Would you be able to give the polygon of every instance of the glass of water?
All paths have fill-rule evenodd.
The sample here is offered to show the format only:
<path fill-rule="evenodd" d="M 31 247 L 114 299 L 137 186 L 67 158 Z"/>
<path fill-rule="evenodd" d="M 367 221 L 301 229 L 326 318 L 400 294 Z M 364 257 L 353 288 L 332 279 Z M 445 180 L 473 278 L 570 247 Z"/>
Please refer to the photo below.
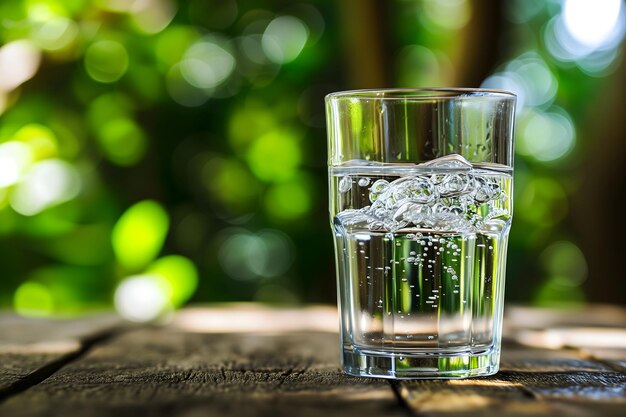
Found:
<path fill-rule="evenodd" d="M 329 155 L 330 216 L 334 233 L 341 331 L 342 362 L 345 372 L 352 375 L 391 378 L 458 378 L 490 375 L 497 372 L 499 365 L 507 244 L 512 217 L 513 134 L 514 128 L 515 96 L 509 92 L 474 89 L 422 89 L 416 90 L 382 89 L 332 93 L 326 97 Z"/>

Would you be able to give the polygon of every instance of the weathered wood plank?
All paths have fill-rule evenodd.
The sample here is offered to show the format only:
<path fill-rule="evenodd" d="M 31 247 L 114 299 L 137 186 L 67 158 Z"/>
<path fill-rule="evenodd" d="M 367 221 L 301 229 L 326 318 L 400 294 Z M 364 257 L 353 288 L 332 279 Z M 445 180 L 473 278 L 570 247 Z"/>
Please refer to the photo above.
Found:
<path fill-rule="evenodd" d="M 143 415 L 164 416 L 293 415 L 296 409 L 298 415 L 342 415 L 383 414 L 389 416 L 406 415 L 406 411 L 398 402 L 387 381 L 349 377 L 342 374 L 338 365 L 338 334 L 320 332 L 264 334 L 209 334 L 180 332 L 169 329 L 143 329 L 128 332 L 95 347 L 79 360 L 69 364 L 40 384 L 0 405 L 0 415 L 23 416 L 108 416 Z"/>
<path fill-rule="evenodd" d="M 594 358 L 582 356 L 578 350 L 574 349 L 543 349 L 517 345 L 508 343 L 503 345 L 500 372 L 600 372 L 604 371 L 609 372 L 614 371 L 610 365 L 594 360 Z"/>
<path fill-rule="evenodd" d="M 168 328 L 136 328 L 94 346 L 82 356 L 56 370 L 40 383 L 0 404 L 0 416 L 105 416 L 146 415 L 150 416 L 277 415 L 406 415 L 409 409 L 418 416 L 623 416 L 626 405 L 626 374 L 623 368 L 626 361 L 613 334 L 621 334 L 619 328 L 623 315 L 612 316 L 609 338 L 614 342 L 608 350 L 597 340 L 580 346 L 572 345 L 570 336 L 577 325 L 588 328 L 601 324 L 602 313 L 618 311 L 604 307 L 579 320 L 571 314 L 548 315 L 551 330 L 558 327 L 566 342 L 547 347 L 556 339 L 549 334 L 545 339 L 536 319 L 526 320 L 533 310 L 518 310 L 517 321 L 509 326 L 508 340 L 526 341 L 529 346 L 507 343 L 504 348 L 501 372 L 493 377 L 450 381 L 411 381 L 393 382 L 344 376 L 339 370 L 335 312 L 327 308 L 274 311 L 249 305 L 230 308 L 186 310 Z M 91 334 L 94 324 L 60 330 L 57 325 L 40 325 L 40 330 L 8 335 L 0 333 L 0 370 L 9 368 L 27 357 L 40 364 L 69 355 L 84 346 L 84 334 Z M 524 339 L 532 334 L 541 336 L 534 340 Z M 533 330 L 520 336 L 519 331 Z"/>
<path fill-rule="evenodd" d="M 558 407 L 538 401 L 531 395 L 515 384 L 502 378 L 497 376 L 488 378 L 460 380 L 437 380 L 401 381 L 397 383 L 400 395 L 411 410 L 418 416 L 474 416 L 478 417 L 503 416 L 552 416 L 563 415 Z"/>
<path fill-rule="evenodd" d="M 565 311 L 519 307 L 508 308 L 504 327 L 505 339 L 510 342 L 504 344 L 500 372 L 493 377 L 454 381 L 403 381 L 398 383 L 400 395 L 416 415 L 429 416 L 466 415 L 471 416 L 623 416 L 626 405 L 626 368 L 622 368 L 626 362 L 623 353 L 623 328 L 626 321 L 626 310 L 610 306 L 593 306 L 584 308 L 579 311 Z"/>
<path fill-rule="evenodd" d="M 500 373 L 492 377 L 451 381 L 402 381 L 398 383 L 401 396 L 412 410 L 420 416 L 474 415 L 479 416 L 554 416 L 586 415 L 591 416 L 623 416 L 626 405 L 626 373 L 618 372 L 609 364 L 581 357 L 577 350 L 551 350 L 508 345 L 504 347 Z"/>
<path fill-rule="evenodd" d="M 119 319 L 112 315 L 101 315 L 87 318 L 67 320 L 27 319 L 11 314 L 1 314 L 0 319 L 0 400 L 21 386 L 28 383 L 28 378 L 45 367 L 54 364 L 80 352 L 84 347 L 86 342 L 119 323 Z"/>
<path fill-rule="evenodd" d="M 546 398 L 536 397 L 532 391 L 527 391 L 528 378 L 513 377 L 504 374 L 487 378 L 446 381 L 400 381 L 400 394 L 416 415 L 423 416 L 508 416 L 611 416 L 620 417 L 624 415 L 624 404 L 619 401 L 610 400 L 605 398 L 593 399 L 588 396 L 572 398 L 566 396 L 555 398 Z M 536 378 L 545 378 L 540 373 Z"/>

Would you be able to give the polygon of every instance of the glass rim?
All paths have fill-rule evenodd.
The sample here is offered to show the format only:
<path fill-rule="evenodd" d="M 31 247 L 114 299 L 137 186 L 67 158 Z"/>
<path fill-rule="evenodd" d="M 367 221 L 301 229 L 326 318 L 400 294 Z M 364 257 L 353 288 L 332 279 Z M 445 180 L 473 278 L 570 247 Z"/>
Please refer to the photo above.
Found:
<path fill-rule="evenodd" d="M 360 89 L 341 91 L 330 93 L 325 96 L 326 101 L 344 98 L 374 100 L 409 100 L 413 101 L 434 100 L 450 100 L 477 97 L 512 99 L 517 98 L 516 94 L 506 90 L 489 89 L 479 88 L 381 88 L 379 89 Z M 469 95 L 476 92 L 475 96 Z"/>

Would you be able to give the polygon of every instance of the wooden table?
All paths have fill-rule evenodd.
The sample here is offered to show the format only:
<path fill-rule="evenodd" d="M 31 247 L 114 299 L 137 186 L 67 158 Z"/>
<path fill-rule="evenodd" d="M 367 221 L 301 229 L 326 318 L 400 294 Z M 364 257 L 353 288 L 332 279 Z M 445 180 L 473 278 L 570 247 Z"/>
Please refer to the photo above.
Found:
<path fill-rule="evenodd" d="M 187 309 L 180 312 L 165 326 L 131 326 L 110 315 L 68 320 L 25 319 L 9 314 L 0 315 L 0 417 L 40 416 L 186 416 L 347 416 L 351 415 L 422 416 L 621 416 L 626 416 L 626 310 L 608 306 L 594 306 L 584 310 L 560 312 L 516 307 L 507 307 L 503 356 L 501 371 L 492 377 L 463 380 L 392 381 L 349 377 L 340 372 L 336 311 L 329 306 L 279 310 L 246 304 Z"/>

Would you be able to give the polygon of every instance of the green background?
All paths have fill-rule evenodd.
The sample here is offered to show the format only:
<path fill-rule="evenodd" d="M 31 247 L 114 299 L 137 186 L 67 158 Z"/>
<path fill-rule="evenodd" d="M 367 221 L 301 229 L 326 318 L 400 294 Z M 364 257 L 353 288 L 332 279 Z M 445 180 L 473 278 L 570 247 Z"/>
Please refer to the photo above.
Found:
<path fill-rule="evenodd" d="M 258 301 L 281 304 L 335 301 L 335 285 L 331 236 L 327 215 L 326 143 L 323 98 L 328 92 L 356 88 L 388 87 L 487 86 L 510 88 L 524 95 L 518 114 L 514 223 L 509 252 L 507 299 L 543 305 L 571 306 L 590 301 L 625 303 L 621 207 L 624 191 L 624 124 L 623 1 L 612 44 L 568 47 L 562 26 L 566 7 L 561 1 L 499 1 L 431 0 L 355 1 L 153 0 L 0 0 L 0 305 L 28 315 L 68 315 L 115 306 L 124 314 L 140 321 L 189 302 Z M 133 308 L 134 302 L 147 304 L 138 314 Z"/>

